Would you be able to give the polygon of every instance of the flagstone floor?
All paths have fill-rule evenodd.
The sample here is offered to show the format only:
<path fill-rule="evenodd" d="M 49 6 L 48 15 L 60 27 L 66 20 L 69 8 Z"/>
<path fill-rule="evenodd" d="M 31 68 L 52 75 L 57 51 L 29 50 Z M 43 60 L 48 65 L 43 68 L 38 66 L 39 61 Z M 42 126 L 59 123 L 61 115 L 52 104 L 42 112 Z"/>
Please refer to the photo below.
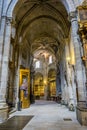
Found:
<path fill-rule="evenodd" d="M 21 111 L 17 111 L 9 116 L 11 117 L 20 115 L 21 116 L 34 116 L 27 124 L 23 129 L 24 130 L 87 130 L 87 126 L 81 126 L 76 119 L 76 113 L 74 112 L 69 111 L 67 107 L 63 105 L 61 105 L 55 102 L 51 101 L 38 100 L 34 103 L 36 104 L 31 105 L 30 108 L 26 109 L 22 109 Z"/>

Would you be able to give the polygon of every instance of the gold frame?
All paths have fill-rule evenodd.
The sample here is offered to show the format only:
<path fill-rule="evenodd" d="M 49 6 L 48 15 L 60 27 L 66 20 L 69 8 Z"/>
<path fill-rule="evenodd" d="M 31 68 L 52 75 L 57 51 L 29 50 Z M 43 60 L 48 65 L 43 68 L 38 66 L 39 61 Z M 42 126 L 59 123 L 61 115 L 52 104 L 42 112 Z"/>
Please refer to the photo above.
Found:
<path fill-rule="evenodd" d="M 30 105 L 30 70 L 28 69 L 20 69 L 20 75 L 19 86 L 20 92 L 20 96 L 19 96 L 22 103 L 22 108 L 28 108 Z M 23 84 L 23 79 L 27 78 L 25 79 L 27 79 L 28 89 L 28 93 L 26 97 L 24 95 L 24 91 L 25 90 L 21 89 L 22 82 Z"/>
<path fill-rule="evenodd" d="M 77 8 L 78 12 L 78 22 L 83 24 L 86 23 L 87 23 L 87 6 L 80 6 Z"/>

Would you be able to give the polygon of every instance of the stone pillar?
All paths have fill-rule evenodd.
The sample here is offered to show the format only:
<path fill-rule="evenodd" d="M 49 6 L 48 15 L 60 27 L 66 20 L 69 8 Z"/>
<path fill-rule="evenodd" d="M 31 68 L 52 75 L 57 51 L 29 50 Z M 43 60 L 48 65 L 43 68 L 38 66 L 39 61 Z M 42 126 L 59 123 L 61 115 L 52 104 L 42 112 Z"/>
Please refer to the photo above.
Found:
<path fill-rule="evenodd" d="M 0 19 L 1 21 L 2 10 L 3 0 L 0 0 Z"/>
<path fill-rule="evenodd" d="M 14 44 L 16 43 L 11 43 L 10 51 L 13 53 L 11 54 L 11 53 L 9 54 L 12 55 L 10 61 L 9 70 L 9 74 L 8 79 L 9 77 L 9 82 L 8 91 L 7 102 L 10 106 L 14 106 L 14 94 L 15 90 L 14 89 L 16 88 L 14 88 L 15 74 L 15 50 L 17 50 L 17 46 L 16 48 Z M 13 44 L 13 45 L 12 46 L 12 44 Z"/>
<path fill-rule="evenodd" d="M 57 92 L 56 90 L 56 96 L 60 95 L 59 94 L 60 88 L 59 77 L 59 73 L 57 73 L 56 76 L 56 88 Z"/>
<path fill-rule="evenodd" d="M 47 100 L 48 98 L 48 80 L 47 82 L 48 76 L 47 78 L 48 74 L 48 62 L 46 58 L 45 57 L 44 68 L 45 68 L 44 71 L 44 99 Z"/>
<path fill-rule="evenodd" d="M 19 69 L 20 71 L 20 67 L 18 64 L 18 68 L 16 68 L 15 72 L 16 70 L 15 75 L 15 81 L 14 85 L 15 93 L 15 107 L 17 111 L 18 108 L 18 104 L 20 99 L 19 98 L 19 80 L 20 74 Z"/>
<path fill-rule="evenodd" d="M 76 73 L 75 71 L 76 75 L 75 79 L 76 81 L 76 86 L 77 84 L 76 88 L 77 86 L 78 97 L 78 101 L 85 101 L 85 89 L 83 77 L 82 67 L 81 54 L 81 49 L 80 44 L 78 38 L 79 40 L 79 36 L 77 34 L 78 28 L 78 24 L 76 16 L 76 12 L 71 12 L 70 14 L 71 26 L 72 31 L 71 35 L 72 33 L 72 38 L 74 46 L 75 56 L 75 69 Z"/>
<path fill-rule="evenodd" d="M 1 77 L 0 92 L 0 113 L 2 113 L 0 119 L 2 121 L 6 119 L 7 117 L 8 110 L 8 106 L 6 104 L 6 91 L 8 83 L 8 77 L 9 65 L 8 67 L 9 63 L 9 59 L 10 45 L 10 39 L 11 35 L 10 37 L 11 33 L 11 22 L 10 24 L 11 20 L 12 19 L 7 18 L 5 31 L 4 44 L 3 53 L 2 66 Z"/>
<path fill-rule="evenodd" d="M 2 61 L 3 47 L 5 34 L 5 28 L 6 20 L 6 16 L 2 16 L 1 19 L 1 21 L 0 26 L 1 24 L 0 33 L 0 84 L 1 82 L 1 73 L 2 65 Z"/>
<path fill-rule="evenodd" d="M 58 64 L 57 66 L 56 79 L 56 88 L 57 92 L 56 90 L 56 95 L 57 97 L 60 93 L 61 95 L 61 87 L 60 74 L 60 69 Z"/>
<path fill-rule="evenodd" d="M 33 63 L 34 58 L 32 54 L 28 54 L 30 55 L 30 61 L 31 59 L 30 63 L 31 61 L 30 70 L 30 102 L 33 103 L 35 102 L 34 93 L 34 76 L 35 72 L 34 68 Z"/>
<path fill-rule="evenodd" d="M 72 83 L 73 92 L 74 102 L 75 106 L 77 106 L 77 100 L 76 89 L 76 85 L 74 81 L 75 79 L 75 71 L 74 73 L 75 70 L 73 65 L 71 65 L 71 71 Z"/>
<path fill-rule="evenodd" d="M 70 61 L 71 67 L 70 65 L 71 69 L 71 73 L 72 83 L 73 93 L 74 95 L 73 94 L 74 100 L 75 107 L 77 104 L 77 100 L 76 89 L 75 76 L 75 55 L 73 41 L 71 35 L 71 31 L 70 33 L 70 41 L 69 45 L 70 51 Z"/>
<path fill-rule="evenodd" d="M 15 60 L 17 64 L 16 64 L 16 67 L 15 67 L 15 81 L 14 81 L 14 89 L 15 89 L 15 107 L 16 109 L 19 109 L 18 106 L 20 102 L 20 94 L 19 94 L 20 93 L 20 90 L 19 90 L 19 82 L 20 82 L 20 65 L 21 65 L 22 51 L 21 51 L 21 47 L 19 46 L 19 51 L 17 56 L 17 59 L 15 58 Z M 16 53 L 17 53 L 17 52 Z M 17 63 L 18 62 L 18 63 Z"/>
<path fill-rule="evenodd" d="M 68 42 L 66 39 L 65 53 L 66 55 L 66 66 L 67 76 L 68 90 L 69 95 L 68 104 L 70 110 L 72 106 L 73 108 L 74 106 L 74 100 L 73 93 L 72 82 L 71 71 L 70 58 L 71 58 L 70 55 Z"/>
<path fill-rule="evenodd" d="M 68 99 L 68 89 L 67 84 L 65 80 L 65 56 L 64 58 L 65 54 L 65 51 L 62 57 L 62 59 L 60 63 L 60 69 L 61 83 L 61 87 L 62 95 L 62 99 L 61 103 L 65 105 L 66 103 L 67 105 Z"/>

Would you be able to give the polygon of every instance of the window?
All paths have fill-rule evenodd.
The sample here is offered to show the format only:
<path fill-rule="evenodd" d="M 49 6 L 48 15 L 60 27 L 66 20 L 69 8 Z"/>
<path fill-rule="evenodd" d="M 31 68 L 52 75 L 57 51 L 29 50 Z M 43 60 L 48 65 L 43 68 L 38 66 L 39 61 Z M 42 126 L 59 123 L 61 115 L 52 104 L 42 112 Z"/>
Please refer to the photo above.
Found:
<path fill-rule="evenodd" d="M 53 63 L 52 62 L 52 56 L 49 56 L 49 64 Z"/>
<path fill-rule="evenodd" d="M 40 61 L 36 61 L 35 67 L 38 68 L 40 68 Z"/>

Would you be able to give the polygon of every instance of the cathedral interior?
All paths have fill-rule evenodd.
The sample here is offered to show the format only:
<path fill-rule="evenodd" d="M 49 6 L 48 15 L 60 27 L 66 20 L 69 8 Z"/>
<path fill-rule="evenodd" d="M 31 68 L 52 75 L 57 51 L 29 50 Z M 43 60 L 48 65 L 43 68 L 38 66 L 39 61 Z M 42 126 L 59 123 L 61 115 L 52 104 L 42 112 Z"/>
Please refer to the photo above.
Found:
<path fill-rule="evenodd" d="M 68 111 L 75 111 L 77 118 L 78 122 L 83 125 L 87 125 L 87 1 L 85 0 L 0 0 L 0 121 L 1 123 L 8 119 L 10 114 L 14 109 L 19 111 L 22 109 L 30 108 L 31 104 L 34 104 L 36 100 L 54 101 L 58 103 L 67 106 Z"/>

